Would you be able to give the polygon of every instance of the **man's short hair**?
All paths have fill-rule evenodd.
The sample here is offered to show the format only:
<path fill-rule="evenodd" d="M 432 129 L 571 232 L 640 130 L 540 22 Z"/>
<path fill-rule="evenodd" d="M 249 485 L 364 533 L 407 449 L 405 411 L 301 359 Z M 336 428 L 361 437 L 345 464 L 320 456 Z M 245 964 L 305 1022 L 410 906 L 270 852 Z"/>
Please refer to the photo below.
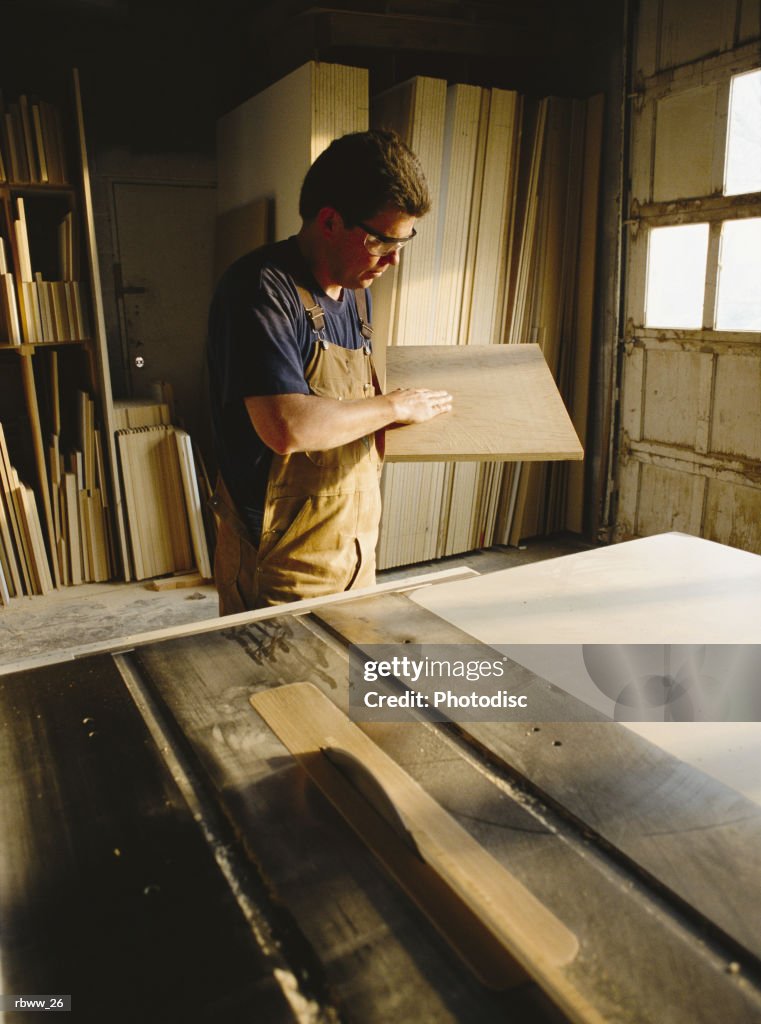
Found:
<path fill-rule="evenodd" d="M 429 211 L 431 203 L 427 183 L 419 160 L 395 132 L 386 129 L 351 133 L 335 140 L 314 162 L 305 176 L 300 195 L 299 212 L 304 221 L 311 221 L 323 207 L 332 207 L 340 213 L 347 226 L 352 227 L 360 222 L 369 220 L 386 208 L 393 208 L 412 217 L 421 217 Z"/>

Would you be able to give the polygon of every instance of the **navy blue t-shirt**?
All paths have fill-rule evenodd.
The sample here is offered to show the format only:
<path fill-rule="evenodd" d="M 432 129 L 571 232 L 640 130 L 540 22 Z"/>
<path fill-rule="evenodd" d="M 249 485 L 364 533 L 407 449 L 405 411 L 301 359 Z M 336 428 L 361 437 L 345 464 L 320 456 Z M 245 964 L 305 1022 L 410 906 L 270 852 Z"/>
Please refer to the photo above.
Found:
<path fill-rule="evenodd" d="M 310 291 L 325 313 L 325 334 L 330 342 L 352 350 L 364 345 L 353 291 L 344 289 L 340 300 L 331 299 L 314 280 L 299 250 L 295 237 L 257 250 L 239 259 L 225 272 L 216 289 L 210 309 L 207 354 L 209 371 L 212 425 L 218 468 L 239 509 L 262 510 L 272 453 L 257 436 L 244 404 L 245 397 L 287 394 L 310 394 L 303 372 L 314 353 L 315 337 L 292 278 Z"/>

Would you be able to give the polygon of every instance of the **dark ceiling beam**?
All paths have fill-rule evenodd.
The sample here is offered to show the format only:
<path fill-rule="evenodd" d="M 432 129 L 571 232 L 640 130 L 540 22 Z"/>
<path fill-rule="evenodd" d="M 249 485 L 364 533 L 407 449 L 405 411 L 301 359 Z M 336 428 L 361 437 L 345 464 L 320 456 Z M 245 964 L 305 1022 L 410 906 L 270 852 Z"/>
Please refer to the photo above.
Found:
<path fill-rule="evenodd" d="M 527 52 L 546 53 L 548 46 L 547 33 L 523 28 L 514 30 L 502 23 L 476 22 L 453 19 L 419 17 L 408 15 L 393 15 L 330 9 L 314 9 L 293 19 L 300 35 L 307 25 L 313 26 L 313 37 L 320 49 L 327 47 L 357 47 L 363 49 L 387 49 L 391 50 L 508 57 L 523 55 Z"/>

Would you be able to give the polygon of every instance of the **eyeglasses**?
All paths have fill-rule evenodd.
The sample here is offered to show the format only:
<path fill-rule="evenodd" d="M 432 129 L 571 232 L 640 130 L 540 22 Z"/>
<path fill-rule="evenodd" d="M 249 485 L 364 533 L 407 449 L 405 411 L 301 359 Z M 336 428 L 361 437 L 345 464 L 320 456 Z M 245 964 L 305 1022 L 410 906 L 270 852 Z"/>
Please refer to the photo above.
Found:
<path fill-rule="evenodd" d="M 376 256 L 384 256 L 400 250 L 415 237 L 417 232 L 414 228 L 409 236 L 402 238 L 397 238 L 380 233 L 377 229 L 372 228 L 358 221 L 356 225 L 365 232 L 364 246 L 370 254 Z"/>

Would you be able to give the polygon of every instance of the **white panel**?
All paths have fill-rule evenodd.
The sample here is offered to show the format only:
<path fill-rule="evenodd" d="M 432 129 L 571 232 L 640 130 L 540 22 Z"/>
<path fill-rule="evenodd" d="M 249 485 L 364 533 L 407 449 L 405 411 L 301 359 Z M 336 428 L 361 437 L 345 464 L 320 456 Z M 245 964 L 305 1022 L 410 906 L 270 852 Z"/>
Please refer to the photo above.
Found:
<path fill-rule="evenodd" d="M 657 65 L 658 32 L 660 0 L 642 0 L 639 9 L 637 28 L 635 64 L 637 78 L 646 78 L 655 73 Z"/>
<path fill-rule="evenodd" d="M 631 178 L 631 198 L 641 204 L 651 201 L 652 196 L 653 156 L 653 148 L 655 129 L 655 117 L 657 105 L 655 100 L 648 100 L 635 108 L 632 125 Z"/>
<path fill-rule="evenodd" d="M 621 407 L 622 427 L 630 439 L 639 441 L 642 437 L 643 403 L 643 381 L 645 357 L 645 350 L 640 347 L 632 347 L 626 354 L 624 363 Z"/>
<path fill-rule="evenodd" d="M 645 439 L 670 444 L 694 446 L 696 430 L 695 416 L 698 406 L 702 361 L 712 357 L 677 351 L 660 352 L 652 350 L 647 353 L 645 387 L 645 404 L 643 430 Z"/>
<path fill-rule="evenodd" d="M 663 0 L 662 30 L 660 52 L 660 68 L 663 69 L 683 64 L 729 48 L 733 45 L 737 0 Z"/>
<path fill-rule="evenodd" d="M 658 201 L 709 195 L 713 190 L 713 146 L 717 90 L 716 84 L 665 96 L 657 103 L 653 200 Z"/>
<path fill-rule="evenodd" d="M 689 473 L 683 473 L 676 470 L 645 464 L 641 470 L 640 492 L 635 532 L 642 537 L 673 530 L 689 533 L 698 531 L 699 523 L 695 527 L 693 511 L 695 488 L 702 484 L 701 478 Z"/>
<path fill-rule="evenodd" d="M 619 462 L 618 471 L 618 484 L 619 490 L 616 523 L 616 539 L 628 540 L 635 535 L 635 526 L 639 493 L 640 473 L 642 465 L 636 458 L 624 456 Z"/>
<path fill-rule="evenodd" d="M 745 458 L 761 460 L 761 355 L 727 355 L 717 358 L 711 451 Z"/>

